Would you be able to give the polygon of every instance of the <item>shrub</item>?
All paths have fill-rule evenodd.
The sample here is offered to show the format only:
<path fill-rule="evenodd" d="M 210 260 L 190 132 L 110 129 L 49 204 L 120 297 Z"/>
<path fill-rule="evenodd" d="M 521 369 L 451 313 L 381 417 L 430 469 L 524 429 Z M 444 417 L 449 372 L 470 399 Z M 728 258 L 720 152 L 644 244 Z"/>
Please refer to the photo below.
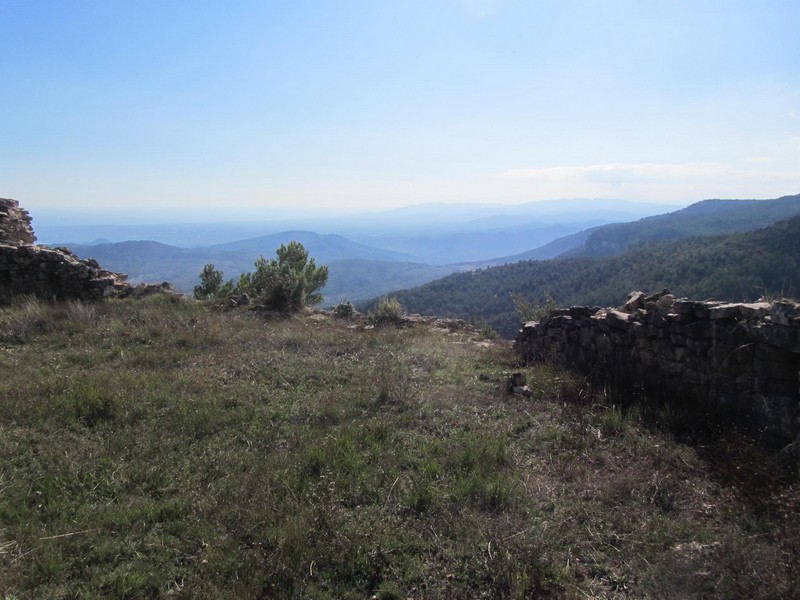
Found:
<path fill-rule="evenodd" d="M 351 302 L 347 300 L 343 300 L 334 307 L 333 312 L 335 316 L 342 318 L 348 318 L 352 317 L 355 312 L 355 308 Z"/>
<path fill-rule="evenodd" d="M 640 411 L 638 406 L 633 406 L 626 409 L 616 406 L 607 407 L 600 417 L 600 429 L 604 435 L 609 436 L 625 434 L 640 417 Z"/>
<path fill-rule="evenodd" d="M 545 295 L 546 300 L 544 304 L 538 304 L 534 302 L 530 302 L 524 298 L 521 294 L 512 292 L 510 295 L 517 314 L 521 320 L 525 322 L 535 320 L 540 320 L 558 307 L 555 301 L 548 291 Z"/>
<path fill-rule="evenodd" d="M 243 273 L 236 284 L 231 281 L 222 284 L 223 274 L 211 264 L 206 264 L 200 275 L 200 284 L 194 288 L 194 296 L 200 300 L 245 293 L 268 309 L 280 312 L 293 313 L 308 305 L 320 303 L 323 299 L 319 291 L 326 285 L 328 277 L 328 266 L 317 267 L 314 259 L 308 259 L 308 252 L 300 242 L 291 241 L 288 246 L 282 244 L 276 252 L 277 259 L 267 260 L 262 256 L 255 261 L 255 272 Z"/>
<path fill-rule="evenodd" d="M 375 309 L 369 313 L 369 320 L 372 325 L 390 325 L 388 324 L 398 325 L 403 322 L 404 309 L 398 300 L 394 298 L 382 298 Z"/>
<path fill-rule="evenodd" d="M 314 259 L 308 259 L 308 252 L 300 242 L 291 241 L 288 246 L 282 244 L 276 252 L 278 258 L 268 261 L 262 256 L 255 261 L 255 271 L 241 275 L 235 291 L 239 293 L 247 293 L 270 310 L 290 313 L 295 312 L 306 306 L 319 303 L 324 298 L 318 291 L 326 285 L 328 278 L 328 266 L 317 267 Z"/>
<path fill-rule="evenodd" d="M 195 298 L 200 300 L 211 299 L 215 297 L 219 294 L 223 278 L 223 273 L 215 268 L 214 264 L 206 264 L 199 276 L 200 284 L 194 287 L 193 292 Z"/>

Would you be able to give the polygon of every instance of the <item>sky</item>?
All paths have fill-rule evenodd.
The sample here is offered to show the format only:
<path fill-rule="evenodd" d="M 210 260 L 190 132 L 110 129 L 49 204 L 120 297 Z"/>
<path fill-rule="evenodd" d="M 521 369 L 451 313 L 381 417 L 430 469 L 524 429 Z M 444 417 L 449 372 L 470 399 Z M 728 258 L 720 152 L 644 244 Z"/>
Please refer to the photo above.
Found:
<path fill-rule="evenodd" d="M 796 0 L 328 0 L 236 0 L 0 0 L 0 197 L 15 198 L 34 215 L 34 223 L 238 221 L 266 216 L 381 210 L 428 202 L 491 202 L 509 204 L 560 198 L 611 198 L 684 205 L 706 198 L 771 198 L 800 192 L 800 3 Z"/>

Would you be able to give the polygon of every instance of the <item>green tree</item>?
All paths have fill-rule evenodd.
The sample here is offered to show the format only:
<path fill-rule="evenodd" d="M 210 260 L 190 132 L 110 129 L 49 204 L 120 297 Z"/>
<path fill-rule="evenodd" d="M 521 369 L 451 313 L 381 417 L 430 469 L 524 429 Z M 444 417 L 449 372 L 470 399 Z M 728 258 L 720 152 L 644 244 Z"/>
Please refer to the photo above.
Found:
<path fill-rule="evenodd" d="M 200 284 L 196 285 L 193 290 L 194 297 L 200 300 L 211 299 L 219 294 L 223 278 L 223 273 L 215 268 L 214 264 L 206 264 L 199 276 L 200 280 Z"/>
<path fill-rule="evenodd" d="M 284 312 L 295 312 L 305 306 L 320 303 L 323 298 L 319 291 L 326 285 L 328 278 L 328 266 L 317 267 L 314 259 L 308 257 L 308 252 L 301 243 L 293 241 L 286 245 L 282 245 L 276 250 L 277 258 L 268 261 L 263 257 L 259 257 L 255 262 L 255 271 L 241 275 L 237 288 L 237 292 L 246 292 L 269 309 Z"/>

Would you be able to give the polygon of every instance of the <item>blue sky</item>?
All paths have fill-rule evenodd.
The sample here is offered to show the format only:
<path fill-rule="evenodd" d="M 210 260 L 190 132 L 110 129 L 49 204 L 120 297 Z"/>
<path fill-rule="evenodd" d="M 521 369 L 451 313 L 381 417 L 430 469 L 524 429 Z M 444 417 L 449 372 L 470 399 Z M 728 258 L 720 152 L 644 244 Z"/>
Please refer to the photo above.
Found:
<path fill-rule="evenodd" d="M 18 199 L 39 220 L 97 220 L 154 221 L 242 220 L 284 211 L 376 210 L 426 202 L 519 202 L 574 197 L 599 197 L 684 204 L 710 197 L 767 198 L 800 192 L 800 2 L 776 1 L 379 0 L 350 1 L 62 0 L 0 0 L 0 196 Z"/>

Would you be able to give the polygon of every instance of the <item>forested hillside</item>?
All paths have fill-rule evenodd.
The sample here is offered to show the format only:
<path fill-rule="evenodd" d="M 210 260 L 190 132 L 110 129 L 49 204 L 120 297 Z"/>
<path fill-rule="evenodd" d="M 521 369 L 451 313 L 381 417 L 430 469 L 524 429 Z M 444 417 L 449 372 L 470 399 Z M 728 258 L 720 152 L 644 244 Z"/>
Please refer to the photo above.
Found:
<path fill-rule="evenodd" d="M 450 274 L 459 269 L 454 266 L 439 266 L 407 262 L 352 259 L 335 261 L 328 263 L 330 274 L 329 282 L 324 289 L 324 306 L 332 307 L 344 300 L 353 301 L 362 300 L 400 288 L 417 286 Z"/>
<path fill-rule="evenodd" d="M 544 261 L 529 261 L 449 276 L 417 288 L 392 294 L 411 312 L 457 317 L 485 322 L 504 336 L 514 336 L 520 319 L 512 300 L 512 294 L 518 294 L 533 304 L 545 304 L 550 296 L 559 305 L 589 304 L 598 305 L 619 305 L 634 288 L 650 291 L 667 287 L 677 295 L 695 298 L 713 298 L 741 301 L 755 299 L 765 294 L 793 296 L 797 294 L 800 281 L 800 215 L 758 231 L 711 237 L 701 237 L 654 244 L 637 243 L 618 256 L 599 258 L 573 258 Z"/>
<path fill-rule="evenodd" d="M 582 245 L 566 252 L 562 257 L 596 257 L 617 255 L 635 243 L 645 241 L 654 242 L 674 240 L 696 236 L 709 236 L 744 231 L 751 231 L 800 214 L 800 194 L 771 200 L 707 200 L 696 203 L 678 211 L 646 218 L 634 222 L 609 224 L 593 229 Z"/>

